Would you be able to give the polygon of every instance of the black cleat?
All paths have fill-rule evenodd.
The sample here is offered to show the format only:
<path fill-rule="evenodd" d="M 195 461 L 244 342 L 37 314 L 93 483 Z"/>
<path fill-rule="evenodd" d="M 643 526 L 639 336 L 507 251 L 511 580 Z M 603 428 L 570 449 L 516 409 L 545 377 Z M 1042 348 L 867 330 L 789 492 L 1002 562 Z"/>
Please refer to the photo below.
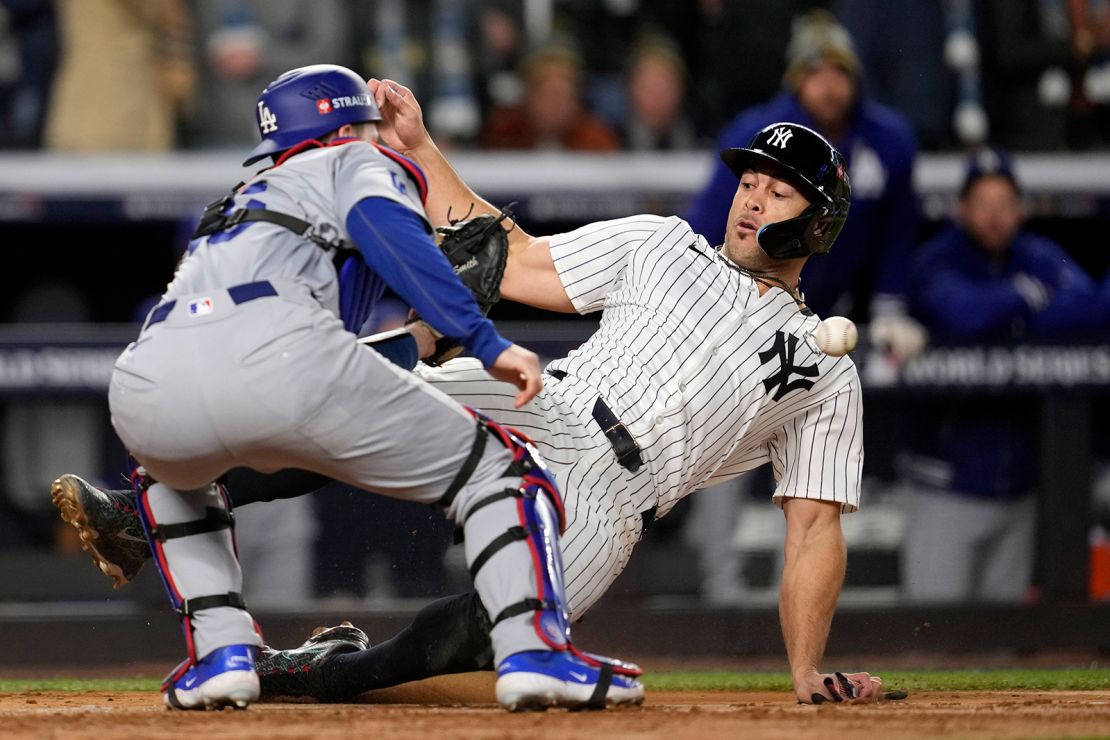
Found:
<path fill-rule="evenodd" d="M 317 627 L 306 641 L 298 648 L 278 651 L 264 645 L 254 667 L 260 678 L 262 695 L 266 698 L 285 697 L 311 697 L 321 701 L 330 699 L 323 684 L 320 668 L 331 656 L 369 649 L 369 638 L 362 630 L 345 621 L 331 628 Z"/>
<path fill-rule="evenodd" d="M 51 497 L 63 520 L 77 529 L 83 549 L 90 554 L 100 570 L 114 580 L 114 588 L 118 588 L 134 579 L 146 560 L 151 557 L 150 549 L 137 514 L 133 494 L 127 491 L 105 491 L 95 487 L 76 475 L 65 474 L 51 484 Z"/>

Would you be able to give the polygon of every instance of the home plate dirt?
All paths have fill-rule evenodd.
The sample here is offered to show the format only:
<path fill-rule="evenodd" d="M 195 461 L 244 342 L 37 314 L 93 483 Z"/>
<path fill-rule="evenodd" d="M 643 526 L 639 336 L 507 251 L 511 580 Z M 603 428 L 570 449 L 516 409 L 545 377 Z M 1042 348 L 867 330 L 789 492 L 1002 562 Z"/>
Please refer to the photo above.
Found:
<path fill-rule="evenodd" d="M 1103 736 L 1110 732 L 1110 692 L 912 692 L 906 700 L 867 704 L 800 706 L 785 692 L 649 692 L 643 707 L 597 712 L 549 711 L 545 713 L 508 714 L 494 704 L 492 674 L 479 673 L 442 677 L 372 693 L 351 704 L 321 704 L 301 702 L 259 703 L 245 711 L 171 712 L 163 708 L 159 694 L 151 692 L 76 692 L 36 691 L 0 694 L 0 738 L 171 738 L 211 736 L 223 738 L 418 738 L 449 739 L 534 737 L 555 738 L 693 738 L 742 737 L 746 740 L 864 736 L 878 738 L 973 738 Z"/>

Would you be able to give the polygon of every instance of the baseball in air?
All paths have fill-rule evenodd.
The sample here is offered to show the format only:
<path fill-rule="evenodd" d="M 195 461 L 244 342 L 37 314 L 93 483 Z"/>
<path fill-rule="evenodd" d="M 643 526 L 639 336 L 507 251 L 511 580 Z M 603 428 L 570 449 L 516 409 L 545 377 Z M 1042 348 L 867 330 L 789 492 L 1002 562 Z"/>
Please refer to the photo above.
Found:
<path fill-rule="evenodd" d="M 840 316 L 832 316 L 821 321 L 814 336 L 817 345 L 821 351 L 830 356 L 842 356 L 850 352 L 856 347 L 858 339 L 858 331 L 856 325 L 850 319 Z"/>

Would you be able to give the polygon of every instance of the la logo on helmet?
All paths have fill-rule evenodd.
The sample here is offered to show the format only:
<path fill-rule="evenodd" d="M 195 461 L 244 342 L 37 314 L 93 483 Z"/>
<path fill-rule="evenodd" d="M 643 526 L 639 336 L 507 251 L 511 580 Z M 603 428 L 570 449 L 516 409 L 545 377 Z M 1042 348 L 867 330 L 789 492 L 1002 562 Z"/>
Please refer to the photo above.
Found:
<path fill-rule="evenodd" d="M 261 100 L 258 104 L 258 113 L 260 130 L 263 135 L 278 131 L 277 118 Z"/>
<path fill-rule="evenodd" d="M 781 127 L 774 130 L 768 142 L 769 146 L 770 145 L 785 149 L 787 142 L 795 133 L 791 130 L 785 127 Z"/>

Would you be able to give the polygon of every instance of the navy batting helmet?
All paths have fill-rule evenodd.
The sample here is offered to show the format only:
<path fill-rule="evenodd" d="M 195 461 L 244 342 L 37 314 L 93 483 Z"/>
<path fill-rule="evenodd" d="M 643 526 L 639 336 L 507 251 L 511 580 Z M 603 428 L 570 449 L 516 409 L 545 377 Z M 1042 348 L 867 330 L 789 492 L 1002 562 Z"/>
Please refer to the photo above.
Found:
<path fill-rule="evenodd" d="M 297 68 L 284 73 L 266 87 L 259 96 L 256 109 L 256 119 L 262 140 L 250 153 L 243 166 L 250 165 L 265 157 L 280 153 L 304 141 L 314 139 L 348 124 L 381 120 L 380 112 L 365 80 L 353 71 L 342 66 L 322 64 Z"/>
<path fill-rule="evenodd" d="M 782 259 L 828 253 L 843 227 L 850 207 L 851 190 L 843 156 L 828 140 L 810 128 L 795 123 L 779 122 L 770 125 L 757 132 L 746 148 L 730 148 L 720 153 L 721 159 L 739 178 L 747 168 L 762 164 L 770 165 L 804 194 L 811 203 L 798 217 L 762 226 L 757 235 L 759 246 L 771 257 Z"/>

